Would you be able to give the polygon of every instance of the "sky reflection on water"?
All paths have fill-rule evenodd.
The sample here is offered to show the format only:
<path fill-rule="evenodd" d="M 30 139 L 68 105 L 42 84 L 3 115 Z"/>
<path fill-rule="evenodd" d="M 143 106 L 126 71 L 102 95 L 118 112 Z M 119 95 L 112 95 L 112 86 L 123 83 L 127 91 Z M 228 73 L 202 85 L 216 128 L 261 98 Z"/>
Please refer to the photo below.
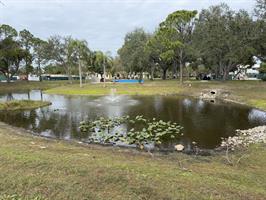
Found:
<path fill-rule="evenodd" d="M 178 123 L 185 128 L 183 129 L 184 136 L 178 141 L 171 141 L 163 146 L 167 148 L 181 142 L 188 148 L 194 140 L 200 148 L 211 149 L 217 147 L 220 143 L 222 138 L 234 135 L 236 129 L 247 129 L 266 124 L 266 113 L 259 110 L 239 105 L 220 102 L 211 103 L 201 100 L 183 97 L 163 96 L 118 96 L 114 95 L 98 97 L 67 96 L 42 94 L 41 91 L 35 90 L 28 93 L 17 93 L 0 95 L 0 101 L 4 101 L 12 99 L 26 99 L 39 100 L 41 99 L 52 102 L 51 106 L 30 111 L 10 112 L 0 112 L 0 120 L 9 124 L 19 127 L 23 127 L 43 136 L 63 139 L 67 140 L 76 139 L 86 141 L 89 135 L 80 134 L 79 129 L 79 122 L 88 119 L 94 120 L 98 117 L 109 117 L 129 115 L 133 117 L 138 115 L 142 115 L 146 118 L 150 119 L 154 118 Z"/>

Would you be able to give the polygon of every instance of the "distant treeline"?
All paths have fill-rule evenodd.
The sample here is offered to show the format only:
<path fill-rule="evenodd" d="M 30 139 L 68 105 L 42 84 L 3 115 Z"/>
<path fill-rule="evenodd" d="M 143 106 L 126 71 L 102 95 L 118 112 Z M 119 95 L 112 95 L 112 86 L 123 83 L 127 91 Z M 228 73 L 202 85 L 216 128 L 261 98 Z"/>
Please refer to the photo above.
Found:
<path fill-rule="evenodd" d="M 224 4 L 217 5 L 203 10 L 199 13 L 197 11 L 179 10 L 169 14 L 165 20 L 159 24 L 159 26 L 155 32 L 151 34 L 146 32 L 142 28 L 138 28 L 126 35 L 124 44 L 118 51 L 122 64 L 128 71 L 133 71 L 138 72 L 149 71 L 152 79 L 155 74 L 162 73 L 162 78 L 166 79 L 168 70 L 174 78 L 179 76 L 181 83 L 183 75 L 192 72 L 199 72 L 212 73 L 217 78 L 227 80 L 230 72 L 234 70 L 240 65 L 244 66 L 248 65 L 252 66 L 254 63 L 254 56 L 265 62 L 266 60 L 266 0 L 257 0 L 252 15 L 244 10 L 234 11 L 228 5 Z"/>
<path fill-rule="evenodd" d="M 96 51 L 91 50 L 85 40 L 74 39 L 70 36 L 52 36 L 47 40 L 43 40 L 34 36 L 30 31 L 26 30 L 18 31 L 8 25 L 4 24 L 0 25 L 0 74 L 4 75 L 9 82 L 14 75 L 23 74 L 28 76 L 31 72 L 40 76 L 42 73 L 55 74 L 67 74 L 71 81 L 71 74 L 78 74 L 97 73 L 103 75 L 103 67 L 109 73 L 115 76 L 117 73 L 122 74 L 137 74 L 142 78 L 143 72 L 149 72 L 151 80 L 157 75 L 165 79 L 170 75 L 174 78 L 179 77 L 182 83 L 184 75 L 204 73 L 212 73 L 217 78 L 227 80 L 230 72 L 234 70 L 240 65 L 254 65 L 254 57 L 258 57 L 261 61 L 266 62 L 266 0 L 257 0 L 254 4 L 254 12 L 251 14 L 244 10 L 234 11 L 228 5 L 224 4 L 213 6 L 198 13 L 197 11 L 179 10 L 169 14 L 165 20 L 161 22 L 154 33 L 147 33 L 141 28 L 137 28 L 125 36 L 124 44 L 118 51 L 118 56 L 114 58 L 108 52 Z M 262 64 L 262 71 L 266 72 L 265 64 Z"/>

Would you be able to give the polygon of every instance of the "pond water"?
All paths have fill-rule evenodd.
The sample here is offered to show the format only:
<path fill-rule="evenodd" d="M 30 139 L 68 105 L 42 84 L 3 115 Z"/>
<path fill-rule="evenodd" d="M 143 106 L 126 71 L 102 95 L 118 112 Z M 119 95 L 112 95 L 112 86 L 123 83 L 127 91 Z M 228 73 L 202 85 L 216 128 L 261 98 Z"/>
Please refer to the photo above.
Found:
<path fill-rule="evenodd" d="M 0 121 L 19 127 L 22 127 L 32 131 L 36 134 L 47 137 L 58 138 L 68 140 L 76 139 L 85 142 L 89 136 L 80 133 L 79 128 L 79 122 L 85 119 L 95 119 L 100 116 L 107 117 L 132 116 L 142 115 L 146 118 L 150 119 L 155 118 L 175 122 L 184 127 L 183 131 L 184 135 L 176 141 L 172 141 L 162 145 L 161 148 L 171 149 L 176 144 L 182 143 L 187 149 L 191 149 L 192 143 L 196 142 L 198 147 L 205 149 L 212 149 L 220 145 L 222 138 L 226 138 L 234 135 L 236 129 L 247 129 L 266 124 L 266 113 L 259 110 L 244 106 L 222 102 L 217 102 L 213 103 L 197 99 L 183 97 L 169 96 L 119 96 L 113 95 L 101 97 L 69 96 L 43 94 L 41 91 L 36 90 L 26 93 L 0 94 L 0 101 L 6 101 L 12 99 L 25 99 L 51 101 L 53 105 L 29 111 L 9 112 L 0 112 Z"/>

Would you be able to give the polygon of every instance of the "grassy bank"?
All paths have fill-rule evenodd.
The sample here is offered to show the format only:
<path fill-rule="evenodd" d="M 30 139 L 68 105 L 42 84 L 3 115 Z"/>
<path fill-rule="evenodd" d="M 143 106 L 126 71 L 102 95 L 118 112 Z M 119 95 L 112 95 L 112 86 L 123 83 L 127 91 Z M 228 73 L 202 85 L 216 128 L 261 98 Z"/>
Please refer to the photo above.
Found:
<path fill-rule="evenodd" d="M 16 92 L 21 91 L 27 91 L 37 89 L 46 90 L 46 93 L 52 94 L 75 95 L 105 95 L 110 94 L 111 88 L 115 89 L 116 94 L 137 95 L 180 95 L 199 96 L 203 89 L 221 89 L 228 90 L 231 94 L 228 99 L 266 110 L 266 82 L 258 81 L 228 81 L 224 82 L 216 81 L 205 82 L 197 81 L 187 81 L 182 85 L 179 84 L 178 80 L 169 80 L 165 81 L 159 80 L 154 81 L 147 81 L 143 84 L 131 84 L 107 83 L 105 88 L 103 84 L 85 84 L 81 89 L 77 83 L 71 84 L 65 81 L 54 81 L 32 82 L 28 82 L 24 81 L 11 83 L 0 83 L 0 93 Z"/>
<path fill-rule="evenodd" d="M 0 111 L 8 111 L 25 110 L 30 110 L 46 106 L 51 105 L 51 103 L 46 101 L 41 101 L 23 100 L 14 100 L 6 102 L 1 102 L 0 105 Z"/>
<path fill-rule="evenodd" d="M 245 152 L 234 154 L 235 165 L 229 165 L 223 156 L 202 157 L 188 156 L 181 154 L 174 154 L 166 156 L 158 155 L 152 156 L 129 150 L 95 146 L 82 146 L 59 141 L 54 141 L 26 135 L 23 130 L 13 128 L 4 124 L 0 124 L 0 200 L 12 195 L 26 199 L 106 199 L 153 199 L 233 199 L 265 199 L 266 193 L 266 167 L 266 146 L 253 146 Z"/>
<path fill-rule="evenodd" d="M 40 82 L 28 81 L 15 81 L 17 82 L 6 83 L 0 82 L 0 93 L 17 92 L 21 92 L 38 89 L 42 90 L 46 90 L 52 88 L 70 84 L 66 81 L 44 81 Z"/>
<path fill-rule="evenodd" d="M 104 88 L 104 83 L 90 84 L 85 84 L 82 88 L 77 84 L 76 84 L 48 89 L 45 93 L 54 94 L 77 95 L 105 95 L 110 94 L 110 89 L 115 89 L 115 93 L 117 94 L 134 95 L 161 95 L 178 94 L 182 89 L 177 83 L 176 81 L 147 81 L 143 84 L 139 84 L 113 83 L 106 83 Z"/>
<path fill-rule="evenodd" d="M 161 81 L 147 81 L 143 84 L 118 84 L 108 83 L 105 88 L 102 84 L 86 84 L 82 89 L 76 84 L 52 88 L 46 91 L 47 93 L 54 94 L 77 95 L 103 95 L 110 94 L 110 90 L 114 87 L 116 94 L 139 95 L 180 95 L 199 96 L 203 89 L 223 89 L 229 91 L 230 93 L 229 99 L 233 101 L 239 102 L 265 110 L 266 110 L 266 82 L 258 81 L 229 81 L 225 82 L 213 81 L 208 82 L 192 81 L 188 81 L 181 85 L 179 84 L 177 80 Z"/>

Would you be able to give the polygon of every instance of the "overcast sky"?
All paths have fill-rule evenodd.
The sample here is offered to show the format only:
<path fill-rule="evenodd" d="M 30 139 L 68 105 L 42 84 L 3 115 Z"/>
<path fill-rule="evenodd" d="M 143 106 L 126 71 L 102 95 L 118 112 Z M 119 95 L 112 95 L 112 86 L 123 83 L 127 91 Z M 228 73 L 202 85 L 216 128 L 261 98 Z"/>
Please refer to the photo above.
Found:
<path fill-rule="evenodd" d="M 207 8 L 211 5 L 217 4 L 224 2 L 236 10 L 245 9 L 251 13 L 256 0 L 0 0 L 3 4 L 0 3 L 0 23 L 8 24 L 14 27 L 18 30 L 27 29 L 31 31 L 34 35 L 43 39 L 47 39 L 51 35 L 57 34 L 62 35 L 71 35 L 75 38 L 87 40 L 91 49 L 106 51 L 111 51 L 114 56 L 117 50 L 123 43 L 124 37 L 126 33 L 133 30 L 137 27 L 141 27 L 150 32 L 154 31 L 160 22 L 165 19 L 168 14 L 179 9 L 200 10 L 203 8 Z"/>

